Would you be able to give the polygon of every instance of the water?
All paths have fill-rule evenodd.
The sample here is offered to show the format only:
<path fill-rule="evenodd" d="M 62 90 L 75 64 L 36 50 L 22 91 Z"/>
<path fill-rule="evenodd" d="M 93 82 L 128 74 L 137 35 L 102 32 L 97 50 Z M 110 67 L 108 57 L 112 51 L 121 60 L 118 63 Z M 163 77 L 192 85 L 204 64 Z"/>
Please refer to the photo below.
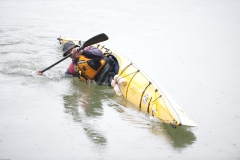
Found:
<path fill-rule="evenodd" d="M 161 1 L 112 1 L 108 0 L 102 1 L 60 1 L 0 0 L 0 149 L 0 159 L 135 159 L 240 159 L 240 142 L 239 138 L 240 126 L 238 120 L 240 120 L 239 100 L 240 90 L 239 85 L 240 18 L 240 2 L 236 0 L 206 1 Z M 112 89 L 104 86 L 88 85 L 81 83 L 76 79 L 61 77 L 70 62 L 70 59 L 64 61 L 47 72 L 45 78 L 34 75 L 36 70 L 45 68 L 62 58 L 61 47 L 56 40 L 60 35 L 68 37 L 88 39 L 100 33 L 106 33 L 110 39 L 104 44 L 132 59 L 152 77 L 157 80 L 196 122 L 198 126 L 193 128 L 185 127 L 172 128 L 138 111 L 133 106 L 114 94 Z"/>

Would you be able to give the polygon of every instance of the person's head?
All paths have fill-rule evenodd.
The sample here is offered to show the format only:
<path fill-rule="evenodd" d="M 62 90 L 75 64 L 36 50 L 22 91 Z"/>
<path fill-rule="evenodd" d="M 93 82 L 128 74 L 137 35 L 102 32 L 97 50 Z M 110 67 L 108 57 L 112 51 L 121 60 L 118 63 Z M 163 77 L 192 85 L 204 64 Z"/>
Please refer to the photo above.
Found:
<path fill-rule="evenodd" d="M 69 41 L 65 42 L 62 49 L 63 51 L 63 55 L 64 57 L 68 55 L 71 51 L 73 48 L 74 48 L 79 46 L 75 45 L 76 44 L 72 41 Z"/>

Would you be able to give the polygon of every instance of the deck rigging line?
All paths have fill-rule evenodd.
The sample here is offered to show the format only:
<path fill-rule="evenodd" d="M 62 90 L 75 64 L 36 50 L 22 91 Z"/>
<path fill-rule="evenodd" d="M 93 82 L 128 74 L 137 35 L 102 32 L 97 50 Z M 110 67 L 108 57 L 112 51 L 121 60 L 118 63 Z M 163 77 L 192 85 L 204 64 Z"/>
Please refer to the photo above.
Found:
<path fill-rule="evenodd" d="M 154 100 L 153 101 L 154 103 L 157 99 L 161 98 L 162 98 L 162 99 L 164 103 L 164 105 L 168 111 L 174 122 L 175 121 L 176 121 L 171 114 L 168 108 L 168 106 L 167 106 L 165 101 L 161 94 L 159 92 L 160 96 L 159 96 Z M 157 90 L 156 88 L 155 93 L 159 91 Z"/>
<path fill-rule="evenodd" d="M 149 113 L 149 109 L 152 98 L 153 97 L 151 97 L 148 104 L 147 112 Z"/>
<path fill-rule="evenodd" d="M 135 73 L 132 77 L 130 81 L 129 82 L 128 87 L 127 85 L 126 96 L 127 99 L 127 95 L 129 87 L 131 82 L 135 76 L 140 70 L 138 70 L 134 72 L 127 75 L 127 76 L 132 74 Z M 125 77 L 126 77 L 126 76 L 125 75 Z"/>
<path fill-rule="evenodd" d="M 161 93 L 160 96 L 159 96 L 154 100 L 152 101 L 154 102 L 161 97 L 162 97 Z M 156 88 L 155 93 L 159 91 L 157 90 Z"/>
<path fill-rule="evenodd" d="M 121 76 L 121 75 L 127 68 L 133 64 L 134 63 L 131 63 L 125 67 L 122 71 L 119 76 Z"/>

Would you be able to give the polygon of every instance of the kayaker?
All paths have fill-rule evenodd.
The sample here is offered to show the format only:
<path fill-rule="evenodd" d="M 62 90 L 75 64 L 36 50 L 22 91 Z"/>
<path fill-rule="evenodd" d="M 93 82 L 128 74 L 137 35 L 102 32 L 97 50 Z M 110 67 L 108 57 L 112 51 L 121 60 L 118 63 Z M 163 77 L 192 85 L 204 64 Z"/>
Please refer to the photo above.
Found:
<path fill-rule="evenodd" d="M 117 62 L 115 62 L 111 56 L 108 57 L 104 56 L 103 52 L 97 48 L 93 47 L 94 46 L 89 46 L 79 51 L 79 46 L 75 45 L 73 41 L 67 41 L 63 46 L 63 55 L 64 57 L 71 53 L 72 62 L 71 63 L 68 67 L 65 73 L 65 74 L 69 74 L 75 77 L 78 77 L 81 81 L 85 82 L 89 82 L 94 81 L 98 84 L 101 85 L 111 85 L 111 82 L 113 78 L 117 73 L 118 69 L 118 65 Z M 37 71 L 38 76 L 43 74 L 39 71 Z"/>

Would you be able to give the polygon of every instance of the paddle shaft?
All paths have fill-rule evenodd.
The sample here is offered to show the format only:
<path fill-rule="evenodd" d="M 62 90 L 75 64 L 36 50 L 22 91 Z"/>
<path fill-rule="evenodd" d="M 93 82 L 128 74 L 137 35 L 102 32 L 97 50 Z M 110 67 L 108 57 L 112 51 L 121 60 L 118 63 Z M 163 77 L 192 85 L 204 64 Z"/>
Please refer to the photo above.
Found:
<path fill-rule="evenodd" d="M 55 63 L 41 71 L 40 72 L 42 73 L 48 70 L 59 63 L 68 58 L 73 54 L 70 54 L 68 55 Z"/>
<path fill-rule="evenodd" d="M 106 34 L 102 33 L 102 34 L 97 35 L 93 37 L 88 40 L 78 49 L 79 51 L 85 48 L 86 47 L 94 44 L 97 43 L 107 40 L 108 40 L 108 36 Z M 45 69 L 41 71 L 40 72 L 42 73 L 48 70 L 59 63 L 71 56 L 73 54 L 70 54 L 68 55 L 55 63 Z"/>

